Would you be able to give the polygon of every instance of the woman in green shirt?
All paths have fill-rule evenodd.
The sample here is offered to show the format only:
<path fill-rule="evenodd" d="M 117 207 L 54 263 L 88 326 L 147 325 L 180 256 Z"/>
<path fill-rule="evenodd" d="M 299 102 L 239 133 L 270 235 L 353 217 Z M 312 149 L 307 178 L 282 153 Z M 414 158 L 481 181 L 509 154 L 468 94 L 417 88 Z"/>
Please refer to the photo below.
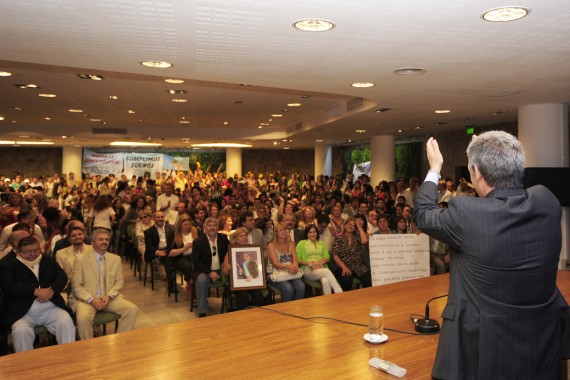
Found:
<path fill-rule="evenodd" d="M 310 224 L 305 228 L 304 239 L 297 244 L 296 250 L 300 264 L 304 273 L 303 277 L 309 280 L 317 281 L 320 280 L 325 295 L 331 294 L 331 288 L 336 293 L 341 293 L 342 290 L 333 274 L 328 268 L 326 264 L 329 262 L 330 258 L 328 251 L 324 242 L 319 241 L 319 232 L 315 224 Z"/>

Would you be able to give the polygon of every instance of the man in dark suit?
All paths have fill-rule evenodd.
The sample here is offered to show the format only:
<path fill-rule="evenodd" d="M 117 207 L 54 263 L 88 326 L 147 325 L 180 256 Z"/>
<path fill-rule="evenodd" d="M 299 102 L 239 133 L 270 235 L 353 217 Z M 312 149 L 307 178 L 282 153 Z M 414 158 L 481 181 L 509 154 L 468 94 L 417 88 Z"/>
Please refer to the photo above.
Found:
<path fill-rule="evenodd" d="M 252 244 L 260 246 L 262 250 L 262 254 L 264 253 L 266 248 L 267 244 L 265 240 L 263 232 L 259 229 L 255 227 L 255 220 L 252 211 L 246 211 L 240 215 L 239 221 L 241 226 L 247 229 L 248 233 L 248 244 Z"/>
<path fill-rule="evenodd" d="M 251 254 L 248 252 L 243 252 L 243 260 L 244 260 L 238 268 L 238 278 L 243 279 L 254 279 L 259 276 L 259 272 L 257 263 L 251 260 Z"/>
<path fill-rule="evenodd" d="M 193 242 L 192 253 L 192 258 L 194 269 L 194 273 L 196 277 L 195 286 L 198 305 L 198 317 L 205 317 L 207 312 L 207 299 L 209 292 L 209 287 L 211 283 L 221 279 L 221 271 L 224 259 L 228 251 L 228 239 L 226 235 L 218 233 L 218 219 L 209 216 L 204 223 L 204 234 L 202 234 Z"/>
<path fill-rule="evenodd" d="M 449 245 L 451 249 L 450 285 L 448 302 L 442 314 L 444 319 L 432 376 L 443 379 L 558 379 L 561 370 L 562 313 L 568 306 L 556 286 L 557 267 L 561 248 L 561 207 L 554 195 L 542 185 L 524 190 L 522 184 L 525 154 L 522 145 L 515 137 L 505 132 L 492 131 L 473 138 L 467 149 L 468 167 L 474 187 L 480 197 L 455 197 L 450 200 L 447 209 L 438 208 L 437 184 L 443 161 L 437 142 L 431 137 L 426 146 L 430 170 L 416 197 L 415 219 L 420 230 L 432 237 Z"/>
<path fill-rule="evenodd" d="M 174 280 L 171 275 L 170 264 L 168 257 L 170 251 L 174 240 L 174 228 L 165 222 L 165 213 L 162 211 L 156 211 L 154 214 L 154 225 L 144 231 L 145 243 L 145 261 L 148 262 L 158 258 L 166 271 L 167 282 L 171 292 L 175 291 L 175 287 Z"/>
<path fill-rule="evenodd" d="M 13 345 L 15 352 L 19 352 L 33 349 L 33 343 L 35 338 L 34 327 L 40 325 L 45 326 L 49 332 L 55 335 L 58 343 L 61 344 L 75 341 L 76 333 L 74 324 L 71 318 L 71 310 L 65 306 L 65 302 L 60 294 L 67 284 L 67 277 L 65 273 L 53 259 L 41 254 L 39 241 L 33 236 L 27 236 L 20 239 L 16 252 L 12 251 L 0 261 L 0 284 L 4 297 L 4 302 L 0 324 L 0 330 L 11 329 Z"/>

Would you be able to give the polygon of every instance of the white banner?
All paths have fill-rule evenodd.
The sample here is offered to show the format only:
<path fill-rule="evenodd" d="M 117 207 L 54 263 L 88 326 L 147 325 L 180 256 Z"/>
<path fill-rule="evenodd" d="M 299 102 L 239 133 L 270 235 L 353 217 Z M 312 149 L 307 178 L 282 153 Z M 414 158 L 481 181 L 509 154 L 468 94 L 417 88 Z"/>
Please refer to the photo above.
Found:
<path fill-rule="evenodd" d="M 83 151 L 83 162 L 82 169 L 83 173 L 88 173 L 92 176 L 97 175 L 106 176 L 112 173 L 119 177 L 123 169 L 123 153 L 98 153 L 85 149 Z"/>
<path fill-rule="evenodd" d="M 162 172 L 163 168 L 163 154 L 153 153 L 146 153 L 142 154 L 134 153 L 124 153 L 124 173 L 129 179 L 134 175 L 137 177 L 142 177 L 146 171 L 151 173 L 151 179 L 155 179 L 155 172 Z"/>
<path fill-rule="evenodd" d="M 370 236 L 369 245 L 372 281 L 374 286 L 430 276 L 430 266 L 429 237 L 424 234 L 399 234 L 383 235 L 379 234 Z"/>
<path fill-rule="evenodd" d="M 355 164 L 353 168 L 353 172 L 354 180 L 355 182 L 362 174 L 366 174 L 370 177 L 371 168 L 370 161 L 366 162 L 364 162 L 359 164 Z"/>

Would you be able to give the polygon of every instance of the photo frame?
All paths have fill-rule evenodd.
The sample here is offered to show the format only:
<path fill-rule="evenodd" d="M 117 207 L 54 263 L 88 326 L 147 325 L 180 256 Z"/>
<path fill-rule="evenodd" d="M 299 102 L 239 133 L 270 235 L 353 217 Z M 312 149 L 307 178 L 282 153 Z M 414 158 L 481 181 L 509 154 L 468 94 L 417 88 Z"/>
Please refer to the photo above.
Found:
<path fill-rule="evenodd" d="M 241 245 L 237 246 L 230 246 L 229 250 L 231 270 L 230 271 L 230 280 L 231 290 L 238 290 L 259 289 L 266 288 L 266 283 L 264 263 L 264 259 L 262 253 L 261 246 L 257 245 Z"/>

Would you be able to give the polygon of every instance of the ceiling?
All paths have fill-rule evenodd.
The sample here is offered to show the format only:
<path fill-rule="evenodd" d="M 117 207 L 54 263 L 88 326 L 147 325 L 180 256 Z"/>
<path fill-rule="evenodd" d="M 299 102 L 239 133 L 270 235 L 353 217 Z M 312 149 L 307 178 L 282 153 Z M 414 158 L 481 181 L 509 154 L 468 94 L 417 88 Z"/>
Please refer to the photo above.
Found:
<path fill-rule="evenodd" d="M 103 147 L 116 140 L 158 142 L 169 148 L 188 147 L 195 143 L 231 142 L 252 144 L 253 148 L 309 148 L 317 144 L 340 144 L 365 140 L 375 135 L 392 134 L 403 137 L 516 121 L 519 105 L 542 103 L 570 103 L 570 10 L 567 0 L 522 0 L 520 5 L 531 9 L 530 15 L 518 21 L 492 24 L 481 19 L 483 11 L 508 4 L 496 1 L 472 0 L 345 1 L 331 0 L 280 1 L 270 0 L 230 0 L 226 1 L 154 0 L 5 0 L 0 3 L 0 70 L 13 73 L 0 79 L 0 140 L 53 141 L 56 146 Z M 335 28 L 325 32 L 301 32 L 291 25 L 304 18 L 321 18 L 335 22 Z M 416 66 L 425 70 L 423 75 L 395 75 L 394 69 Z M 166 69 L 144 67 L 139 62 L 147 60 L 168 61 L 174 66 Z M 77 74 L 102 75 L 104 80 L 81 80 Z M 373 82 L 370 88 L 351 88 L 352 82 Z M 184 79 L 184 84 L 166 84 L 165 78 Z M 14 85 L 33 83 L 40 88 L 19 88 Z M 40 93 L 56 94 L 54 98 L 39 97 Z M 181 94 L 168 94 L 170 89 L 186 91 Z M 452 111 L 446 114 L 435 114 L 440 108 Z M 186 103 L 173 103 L 174 98 L 187 99 Z M 301 103 L 301 107 L 290 107 L 289 103 Z"/>

